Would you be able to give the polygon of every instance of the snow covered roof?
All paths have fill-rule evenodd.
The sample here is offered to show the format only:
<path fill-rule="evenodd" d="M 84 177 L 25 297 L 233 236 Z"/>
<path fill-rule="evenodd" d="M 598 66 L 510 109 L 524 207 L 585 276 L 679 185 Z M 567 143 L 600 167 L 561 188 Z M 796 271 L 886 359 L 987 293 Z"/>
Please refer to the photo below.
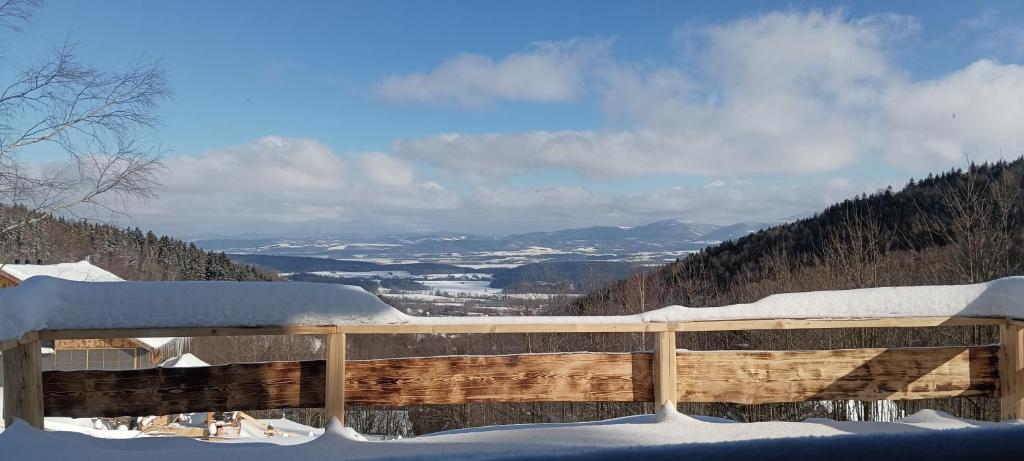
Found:
<path fill-rule="evenodd" d="M 48 329 L 100 329 L 123 328 L 291 326 L 367 323 L 405 323 L 409 317 L 359 287 L 331 284 L 284 282 L 241 282 L 207 281 L 93 283 L 71 281 L 37 275 L 16 287 L 0 290 L 0 341 L 17 338 L 29 331 Z"/>
<path fill-rule="evenodd" d="M 159 367 L 168 368 L 179 368 L 202 367 L 210 366 L 209 364 L 190 353 L 185 353 L 185 354 L 169 358 L 161 363 Z"/>
<path fill-rule="evenodd" d="M 73 263 L 45 264 L 8 264 L 0 265 L 0 270 L 19 281 L 23 281 L 33 276 L 47 276 L 76 281 L 99 282 L 116 282 L 123 281 L 123 279 L 108 271 L 94 265 L 87 261 L 80 261 Z"/>

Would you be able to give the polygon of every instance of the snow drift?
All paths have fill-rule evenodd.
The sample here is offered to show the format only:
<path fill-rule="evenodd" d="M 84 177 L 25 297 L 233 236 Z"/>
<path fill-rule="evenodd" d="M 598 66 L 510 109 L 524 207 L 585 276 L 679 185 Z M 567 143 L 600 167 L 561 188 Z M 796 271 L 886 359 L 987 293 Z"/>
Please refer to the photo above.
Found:
<path fill-rule="evenodd" d="M 789 459 L 871 460 L 904 459 L 986 459 L 986 455 L 1015 453 L 1024 434 L 1024 425 L 1009 423 L 988 423 L 959 419 L 929 409 L 895 423 L 845 422 L 819 419 L 802 422 L 728 423 L 683 415 L 668 406 L 655 415 L 643 415 L 589 423 L 498 426 L 450 431 L 402 440 L 370 441 L 349 428 L 342 428 L 334 420 L 324 434 L 303 444 L 280 446 L 262 443 L 240 444 L 217 444 L 188 439 L 141 438 L 130 440 L 99 439 L 76 433 L 41 431 L 19 421 L 0 435 L 0 450 L 14 459 L 144 459 L 155 461 L 245 459 L 249 461 L 309 460 L 446 459 L 494 460 L 499 459 L 698 459 L 702 460 Z"/>
<path fill-rule="evenodd" d="M 37 275 L 16 287 L 0 290 L 0 340 L 17 338 L 29 331 L 45 329 L 94 329 L 117 328 L 294 326 L 365 323 L 408 323 L 408 316 L 359 287 L 333 284 L 301 283 L 199 281 L 159 282 L 120 282 L 98 283 L 71 281 Z"/>
<path fill-rule="evenodd" d="M 707 308 L 671 306 L 631 316 L 414 317 L 405 314 L 358 287 L 334 284 L 254 282 L 125 282 L 95 283 L 67 281 L 38 275 L 17 287 L 0 290 L 0 340 L 16 339 L 28 331 L 47 329 L 107 329 L 130 328 L 299 326 L 339 324 L 421 324 L 444 325 L 508 323 L 574 324 L 579 323 L 637 323 L 756 319 L 838 319 L 952 316 L 1024 319 L 1024 277 L 1011 277 L 970 285 L 892 287 L 782 294 L 770 296 L 753 303 Z"/>

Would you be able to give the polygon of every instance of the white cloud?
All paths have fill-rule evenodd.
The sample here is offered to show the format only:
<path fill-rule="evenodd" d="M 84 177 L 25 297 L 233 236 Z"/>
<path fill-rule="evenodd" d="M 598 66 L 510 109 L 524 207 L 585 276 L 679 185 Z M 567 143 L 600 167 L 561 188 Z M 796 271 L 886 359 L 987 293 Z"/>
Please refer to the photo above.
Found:
<path fill-rule="evenodd" d="M 1024 67 L 982 60 L 943 78 L 924 82 L 904 84 L 892 87 L 885 96 L 883 118 L 886 158 L 890 163 L 903 166 L 925 168 L 939 163 L 946 165 L 962 161 L 965 155 L 976 161 L 1018 157 L 1024 153 L 1024 132 L 1021 128 L 1024 117 Z"/>
<path fill-rule="evenodd" d="M 768 183 L 734 179 L 709 181 L 706 185 L 665 187 L 647 191 L 627 193 L 610 193 L 577 186 L 507 187 L 478 187 L 457 214 L 475 216 L 471 222 L 461 219 L 460 226 L 473 226 L 474 231 L 503 233 L 600 225 L 640 225 L 667 218 L 683 218 L 699 222 L 726 224 L 741 222 L 774 222 L 787 216 L 819 210 L 830 204 L 860 193 L 878 190 L 878 186 L 855 182 L 842 178 L 822 178 L 799 183 Z M 452 209 L 438 217 L 459 218 Z"/>
<path fill-rule="evenodd" d="M 594 69 L 608 126 L 589 130 L 472 134 L 452 133 L 394 142 L 393 153 L 402 157 L 426 160 L 449 170 L 475 177 L 563 168 L 593 179 L 672 175 L 741 176 L 751 174 L 797 175 L 836 171 L 875 157 L 901 167 L 946 168 L 966 150 L 979 160 L 998 158 L 1001 152 L 1020 153 L 1022 135 L 1010 127 L 1018 125 L 1024 100 L 1017 67 L 982 60 L 960 71 L 926 81 L 913 81 L 894 61 L 895 49 L 921 27 L 916 19 L 891 13 L 851 19 L 840 13 L 774 13 L 719 25 L 685 26 L 672 38 L 685 52 L 680 63 L 660 67 L 612 61 Z M 942 122 L 954 112 L 960 114 L 955 122 Z"/>
<path fill-rule="evenodd" d="M 496 100 L 563 101 L 574 99 L 581 93 L 583 86 L 583 68 L 608 51 L 611 43 L 608 39 L 579 38 L 561 42 L 540 42 L 532 44 L 525 51 L 508 55 L 496 61 L 488 56 L 466 53 L 453 56 L 429 72 L 391 75 L 383 79 L 375 88 L 379 95 L 389 100 L 436 103 L 453 103 L 468 106 L 476 106 L 490 103 Z"/>
<path fill-rule="evenodd" d="M 359 161 L 365 174 L 370 181 L 376 184 L 388 186 L 407 186 L 413 183 L 414 177 L 414 171 L 411 165 L 404 161 L 396 158 L 385 153 L 374 152 L 364 154 L 359 157 Z"/>
<path fill-rule="evenodd" d="M 440 230 L 507 233 L 580 226 L 622 224 L 633 225 L 675 217 L 719 223 L 773 220 L 786 215 L 818 209 L 831 202 L 865 190 L 865 185 L 834 180 L 817 180 L 796 184 L 773 184 L 740 179 L 713 179 L 702 185 L 660 188 L 647 191 L 611 193 L 591 184 L 518 187 L 494 183 L 454 189 L 437 181 L 418 179 L 413 166 L 382 153 L 337 154 L 329 147 L 313 139 L 265 137 L 243 145 L 214 149 L 197 156 L 169 157 L 160 197 L 146 204 L 137 204 L 129 210 L 136 220 L 165 232 L 264 233 L 295 232 L 307 235 L 323 232 Z"/>
<path fill-rule="evenodd" d="M 333 226 L 345 224 L 366 229 L 401 215 L 413 220 L 436 211 L 458 207 L 461 199 L 442 185 L 431 181 L 416 182 L 411 165 L 378 152 L 355 156 L 359 169 L 350 169 L 346 161 L 329 147 L 315 140 L 268 136 L 247 144 L 208 151 L 198 156 L 177 156 L 166 159 L 158 199 L 142 204 L 132 204 L 130 211 L 135 218 L 171 231 L 196 228 L 217 232 L 245 232 L 264 229 L 300 228 L 314 224 Z"/>
<path fill-rule="evenodd" d="M 977 29 L 990 29 L 996 25 L 1000 12 L 998 9 L 985 9 L 976 16 L 960 20 L 958 23 L 958 27 L 962 28 Z"/>
<path fill-rule="evenodd" d="M 343 161 L 333 153 L 331 149 L 315 140 L 285 138 L 274 136 L 267 136 L 245 145 L 211 150 L 198 157 L 178 156 L 165 160 L 169 174 L 161 180 L 166 188 L 205 194 L 228 190 L 235 192 L 269 192 L 286 194 L 293 191 L 304 192 L 335 192 L 341 187 L 346 168 Z"/>

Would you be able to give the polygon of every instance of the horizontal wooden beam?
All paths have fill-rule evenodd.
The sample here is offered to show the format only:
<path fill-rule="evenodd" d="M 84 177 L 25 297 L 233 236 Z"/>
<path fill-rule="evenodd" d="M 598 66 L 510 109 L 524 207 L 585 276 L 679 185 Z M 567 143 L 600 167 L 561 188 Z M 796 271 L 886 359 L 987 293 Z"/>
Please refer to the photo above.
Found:
<path fill-rule="evenodd" d="M 498 356 L 450 356 L 359 361 L 348 362 L 346 380 L 346 402 L 355 405 L 387 405 L 456 404 L 476 402 L 526 402 L 587 401 L 608 402 L 653 401 L 652 353 L 559 353 Z"/>
<path fill-rule="evenodd" d="M 997 346 L 934 348 L 862 349 L 823 351 L 751 351 L 677 352 L 679 402 L 713 402 L 758 403 L 845 399 L 917 399 L 962 396 L 999 396 Z M 344 394 L 347 404 L 396 406 L 490 402 L 535 402 L 566 401 L 621 402 L 654 400 L 652 353 L 563 353 L 496 356 L 454 356 L 346 361 Z M 326 371 L 324 361 L 235 364 L 209 367 L 115 371 L 44 372 L 43 379 L 45 410 L 48 416 L 109 416 L 171 414 L 189 412 L 324 407 Z"/>
<path fill-rule="evenodd" d="M 340 333 L 359 334 L 478 334 L 501 333 L 650 333 L 668 331 L 717 331 L 863 328 L 912 328 L 946 326 L 1001 325 L 1014 321 L 998 318 L 960 317 L 921 317 L 846 319 L 756 319 L 671 322 L 607 321 L 588 321 L 588 316 L 575 319 L 566 317 L 536 318 L 537 322 L 523 322 L 521 317 L 460 317 L 439 319 L 434 323 L 426 323 L 434 319 L 424 319 L 424 323 L 388 324 L 354 324 L 310 326 L 214 327 L 43 330 L 38 333 L 38 340 L 167 337 L 272 335 L 316 335 Z M 616 317 L 601 317 L 602 320 Z"/>
<path fill-rule="evenodd" d="M 347 405 L 381 405 L 392 406 L 481 402 L 604 401 L 653 401 L 652 354 L 570 353 L 499 356 L 454 356 L 348 361 L 345 370 L 345 401 Z M 119 371 L 50 371 L 42 373 L 46 415 L 67 417 L 160 415 L 190 412 L 320 407 L 325 405 L 326 366 L 324 361 L 234 364 L 191 368 L 165 368 Z"/>
<path fill-rule="evenodd" d="M 998 346 L 993 346 L 961 347 L 823 350 L 819 351 L 716 351 L 679 353 L 676 360 L 679 371 L 678 389 L 680 402 L 726 402 L 748 404 L 844 399 L 857 400 L 897 400 L 943 398 L 962 396 L 999 397 Z"/>
<path fill-rule="evenodd" d="M 824 329 L 853 328 L 913 328 L 951 326 L 1004 325 L 1010 320 L 998 318 L 976 317 L 895 317 L 891 318 L 841 319 L 756 319 L 695 321 L 674 323 L 672 328 L 676 331 L 726 331 Z"/>
<path fill-rule="evenodd" d="M 443 323 L 433 324 L 425 323 L 365 325 L 338 325 L 339 331 L 352 334 L 482 334 L 525 333 L 637 333 L 671 331 L 671 324 L 661 323 L 626 322 L 620 323 L 591 323 L 583 321 L 575 323 L 562 322 L 554 323 L 529 323 L 507 322 L 500 318 L 469 317 L 464 323 Z M 488 319 L 490 322 L 471 322 L 477 319 Z"/>
<path fill-rule="evenodd" d="M 212 336 L 288 335 L 315 335 L 332 334 L 338 332 L 338 327 L 334 325 L 322 326 L 274 326 L 252 327 L 191 327 L 169 328 L 143 328 L 43 330 L 38 332 L 38 337 L 43 340 L 73 339 L 147 338 L 154 337 L 189 337 Z"/>
<path fill-rule="evenodd" d="M 48 416 L 81 417 L 167 415 L 203 411 L 222 411 L 322 407 L 324 403 L 325 378 L 323 361 L 228 364 L 219 366 L 186 368 L 159 368 L 117 371 L 95 370 L 43 372 L 44 413 Z"/>

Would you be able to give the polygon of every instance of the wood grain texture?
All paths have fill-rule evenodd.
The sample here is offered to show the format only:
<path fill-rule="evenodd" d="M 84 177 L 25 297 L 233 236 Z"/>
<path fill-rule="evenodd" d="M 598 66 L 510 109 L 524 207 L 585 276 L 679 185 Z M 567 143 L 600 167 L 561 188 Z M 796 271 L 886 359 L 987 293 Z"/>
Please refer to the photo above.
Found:
<path fill-rule="evenodd" d="M 345 411 L 346 341 L 344 332 L 327 336 L 325 371 L 326 375 L 325 406 L 327 418 L 337 418 L 340 424 L 344 424 Z"/>
<path fill-rule="evenodd" d="M 338 332 L 338 327 L 334 325 L 322 326 L 268 326 L 246 327 L 182 327 L 158 328 L 85 329 L 41 330 L 37 333 L 39 338 L 45 340 L 70 339 L 144 338 L 157 337 L 188 337 L 211 336 L 287 335 L 313 335 L 332 334 Z"/>
<path fill-rule="evenodd" d="M 999 396 L 998 348 L 994 346 L 972 347 L 901 348 L 889 349 L 855 349 L 816 351 L 732 351 L 686 352 L 678 354 L 680 402 L 725 402 L 749 404 L 841 399 L 868 400 L 894 400 L 944 398 L 959 396 L 981 396 L 994 397 Z"/>
<path fill-rule="evenodd" d="M 652 353 L 571 353 L 567 354 L 540 354 L 497 356 L 452 356 L 359 361 L 349 362 L 346 384 L 346 400 L 349 404 L 378 405 L 458 404 L 471 402 L 632 401 L 653 401 Z"/>
<path fill-rule="evenodd" d="M 109 338 L 105 339 L 86 339 L 64 340 L 55 340 L 54 349 L 59 350 L 102 349 L 131 349 L 138 348 L 148 350 L 152 350 L 153 348 L 136 339 L 130 338 Z"/>
<path fill-rule="evenodd" d="M 850 328 L 913 328 L 949 326 L 1001 325 L 1007 323 L 1007 319 L 976 317 L 943 317 L 928 316 L 920 317 L 867 318 L 857 319 L 754 319 L 698 321 L 671 323 L 669 328 L 678 331 L 726 331 L 771 330 L 827 329 Z"/>
<path fill-rule="evenodd" d="M 3 369 L 4 373 L 3 392 L 3 419 L 6 426 L 10 425 L 14 418 L 19 418 L 31 425 L 42 429 L 44 420 L 44 394 L 42 386 L 42 379 L 40 349 L 40 342 L 35 340 L 25 342 L 3 352 Z"/>
<path fill-rule="evenodd" d="M 676 406 L 678 402 L 677 381 L 678 372 L 677 365 L 676 332 L 658 332 L 656 336 L 656 345 L 653 359 L 655 404 L 659 407 L 666 405 Z"/>
<path fill-rule="evenodd" d="M 457 356 L 348 361 L 345 368 L 345 405 L 386 405 L 391 406 L 498 401 L 511 402 L 574 401 L 653 401 L 652 353 L 621 354 L 581 353 L 577 354 L 545 354 L 510 356 Z M 207 367 L 118 371 L 51 371 L 43 374 L 46 414 L 50 416 L 90 416 L 158 415 L 190 412 L 319 407 L 326 407 L 327 366 L 325 361 L 236 364 Z"/>
<path fill-rule="evenodd" d="M 1012 420 L 1024 418 L 1024 327 L 1016 324 L 1008 324 L 1000 327 L 999 373 L 1000 377 L 1000 410 L 1001 420 Z"/>
<path fill-rule="evenodd" d="M 505 321 L 500 317 L 455 317 L 444 320 L 455 320 L 449 323 L 370 324 L 358 325 L 338 325 L 339 331 L 354 334 L 494 334 L 517 333 L 617 333 L 670 331 L 671 323 L 645 323 L 631 320 L 604 322 L 552 322 L 538 317 L 538 323 L 526 323 L 515 321 L 522 318 L 514 318 L 510 321 Z M 591 320 L 582 316 L 580 320 Z"/>
<path fill-rule="evenodd" d="M 43 373 L 43 389 L 46 415 L 75 417 L 167 415 L 186 412 L 319 407 L 324 407 L 325 369 L 323 360 L 302 362 L 276 362 L 233 364 L 207 367 L 183 368 L 162 368 L 116 371 L 94 370 L 68 371 L 50 371 Z"/>
<path fill-rule="evenodd" d="M 373 324 L 306 326 L 217 327 L 151 328 L 60 330 L 41 330 L 38 337 L 45 340 L 59 339 L 174 337 L 201 336 L 291 335 L 347 333 L 354 334 L 484 334 L 507 333 L 584 333 L 605 332 L 612 333 L 678 331 L 715 331 L 801 329 L 860 328 L 909 328 L 960 325 L 999 325 L 1008 323 L 1008 319 L 969 317 L 918 317 L 850 319 L 757 319 L 643 323 L 627 318 L 617 321 L 615 317 L 606 317 L 597 322 L 592 318 L 581 317 L 579 322 L 554 322 L 539 317 L 537 323 L 523 323 L 521 317 L 512 321 L 494 317 L 485 320 L 469 317 L 448 318 L 446 323 Z"/>
<path fill-rule="evenodd" d="M 918 399 L 960 396 L 999 396 L 998 347 L 994 346 L 969 347 L 756 352 L 750 351 L 680 352 L 676 353 L 678 402 L 714 402 L 757 403 L 844 399 Z M 587 401 L 602 402 L 655 401 L 653 353 L 561 353 L 499 356 L 453 356 L 347 361 L 344 376 L 344 404 L 399 406 L 481 402 L 516 402 Z M 199 368 L 104 371 L 49 372 L 42 374 L 47 416 L 106 416 L 167 414 L 198 411 L 221 411 L 313 407 L 324 407 L 327 370 L 325 361 L 237 364 Z"/>

